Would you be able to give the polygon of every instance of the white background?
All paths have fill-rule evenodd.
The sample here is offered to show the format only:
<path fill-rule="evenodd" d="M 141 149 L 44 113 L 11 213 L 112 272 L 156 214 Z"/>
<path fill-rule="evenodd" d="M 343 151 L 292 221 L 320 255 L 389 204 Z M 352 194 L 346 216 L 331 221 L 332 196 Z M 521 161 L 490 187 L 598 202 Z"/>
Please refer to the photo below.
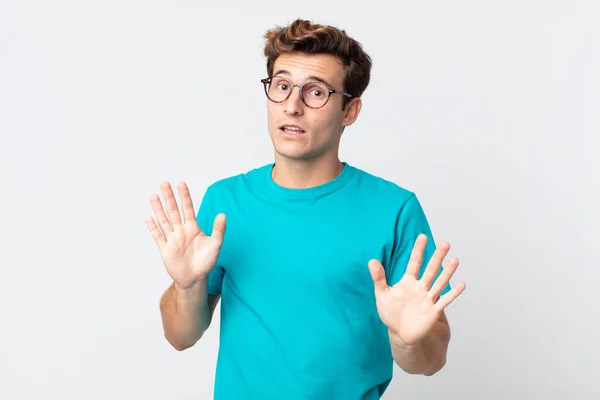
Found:
<path fill-rule="evenodd" d="M 219 313 L 203 339 L 189 351 L 177 352 L 164 340 L 158 304 L 170 281 L 143 218 L 153 214 L 148 199 L 162 180 L 188 182 L 196 211 L 208 184 L 273 161 L 273 152 L 266 126 L 265 98 L 260 79 L 266 76 L 262 34 L 268 29 L 300 17 L 346 29 L 373 58 L 372 82 L 363 97 L 364 108 L 356 124 L 343 133 L 341 159 L 416 192 L 429 218 L 436 240 L 449 240 L 461 264 L 452 283 L 464 280 L 468 288 L 447 310 L 453 334 L 446 368 L 432 377 L 410 376 L 398 369 L 384 399 L 598 399 L 599 330 L 598 325 L 600 166 L 596 158 L 600 147 L 600 7 L 596 1 L 481 1 L 324 2 L 310 1 L 288 3 L 269 1 L 209 4 L 199 1 L 0 1 L 0 172 L 1 176 L 0 399 L 211 399 L 218 346 Z"/>

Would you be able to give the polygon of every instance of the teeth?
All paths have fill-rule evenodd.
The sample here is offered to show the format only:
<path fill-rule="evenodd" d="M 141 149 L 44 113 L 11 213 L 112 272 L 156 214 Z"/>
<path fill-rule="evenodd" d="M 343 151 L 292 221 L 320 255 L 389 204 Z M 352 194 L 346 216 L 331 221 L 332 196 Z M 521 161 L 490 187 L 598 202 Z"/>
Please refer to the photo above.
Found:
<path fill-rule="evenodd" d="M 297 131 L 301 131 L 301 129 L 299 128 L 293 127 L 289 127 L 285 126 L 284 129 Z"/>

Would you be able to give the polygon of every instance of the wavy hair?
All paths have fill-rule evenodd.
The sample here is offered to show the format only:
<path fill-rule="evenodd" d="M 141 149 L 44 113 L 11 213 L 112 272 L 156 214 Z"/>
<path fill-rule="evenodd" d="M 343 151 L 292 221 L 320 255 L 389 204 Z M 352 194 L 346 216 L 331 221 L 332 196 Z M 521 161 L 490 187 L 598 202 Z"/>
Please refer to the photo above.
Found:
<path fill-rule="evenodd" d="M 345 73 L 342 90 L 349 93 L 354 97 L 360 97 L 369 85 L 372 62 L 370 57 L 362 48 L 361 44 L 347 35 L 345 31 L 332 26 L 313 24 L 308 20 L 297 19 L 287 26 L 283 27 L 278 26 L 267 31 L 264 36 L 265 41 L 264 54 L 267 59 L 267 71 L 270 77 L 272 75 L 275 62 L 280 55 L 295 52 L 310 54 L 330 54 L 336 56 L 343 64 Z M 342 108 L 343 110 L 352 98 L 344 97 Z"/>

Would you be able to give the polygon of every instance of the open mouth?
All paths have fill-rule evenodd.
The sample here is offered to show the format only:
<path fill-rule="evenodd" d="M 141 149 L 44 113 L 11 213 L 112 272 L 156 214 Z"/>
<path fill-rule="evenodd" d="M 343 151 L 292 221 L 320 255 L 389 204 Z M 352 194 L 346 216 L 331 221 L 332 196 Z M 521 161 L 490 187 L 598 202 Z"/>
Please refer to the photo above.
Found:
<path fill-rule="evenodd" d="M 300 135 L 305 133 L 305 131 L 301 128 L 297 126 L 285 125 L 279 128 L 284 133 L 290 135 Z"/>

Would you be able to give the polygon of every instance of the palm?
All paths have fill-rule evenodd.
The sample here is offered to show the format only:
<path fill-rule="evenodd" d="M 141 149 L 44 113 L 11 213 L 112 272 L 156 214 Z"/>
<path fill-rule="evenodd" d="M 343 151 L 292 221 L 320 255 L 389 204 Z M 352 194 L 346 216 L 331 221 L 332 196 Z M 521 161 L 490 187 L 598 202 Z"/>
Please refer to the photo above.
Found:
<path fill-rule="evenodd" d="M 445 308 L 449 304 L 464 290 L 465 286 L 462 281 L 442 298 L 438 297 L 448 283 L 458 265 L 458 260 L 454 258 L 448 264 L 441 275 L 435 280 L 443 260 L 450 246 L 445 243 L 436 250 L 421 278 L 418 278 L 426 242 L 426 235 L 420 235 L 415 244 L 405 273 L 401 280 L 393 286 L 387 286 L 384 269 L 379 260 L 370 260 L 369 266 L 374 283 L 377 309 L 381 320 L 388 328 L 390 332 L 396 335 L 406 344 L 414 344 L 424 338 L 431 330 Z"/>
<path fill-rule="evenodd" d="M 427 290 L 423 289 L 417 280 L 411 277 L 404 276 L 402 280 L 388 290 L 376 294 L 376 301 L 379 315 L 381 320 L 392 332 L 396 332 L 405 343 L 414 343 L 426 336 L 437 320 L 441 312 L 434 307 L 435 303 L 427 295 Z"/>
<path fill-rule="evenodd" d="M 203 234 L 196 221 L 190 221 L 172 231 L 166 245 L 161 252 L 162 259 L 171 278 L 181 286 L 186 287 L 191 285 L 193 278 L 208 274 L 212 269 L 216 262 L 219 254 L 221 245 L 220 241 L 212 237 Z"/>
<path fill-rule="evenodd" d="M 207 236 L 200 228 L 196 220 L 190 194 L 185 183 L 181 183 L 179 187 L 184 219 L 181 218 L 177 204 L 169 183 L 164 183 L 162 187 L 167 207 L 166 214 L 157 196 L 151 199 L 153 208 L 156 213 L 160 230 L 152 218 L 147 220 L 147 224 L 160 250 L 161 256 L 168 273 L 178 286 L 185 288 L 191 287 L 194 283 L 207 277 L 216 264 L 222 246 L 225 227 L 225 216 L 221 214 L 215 218 L 212 236 Z"/>

